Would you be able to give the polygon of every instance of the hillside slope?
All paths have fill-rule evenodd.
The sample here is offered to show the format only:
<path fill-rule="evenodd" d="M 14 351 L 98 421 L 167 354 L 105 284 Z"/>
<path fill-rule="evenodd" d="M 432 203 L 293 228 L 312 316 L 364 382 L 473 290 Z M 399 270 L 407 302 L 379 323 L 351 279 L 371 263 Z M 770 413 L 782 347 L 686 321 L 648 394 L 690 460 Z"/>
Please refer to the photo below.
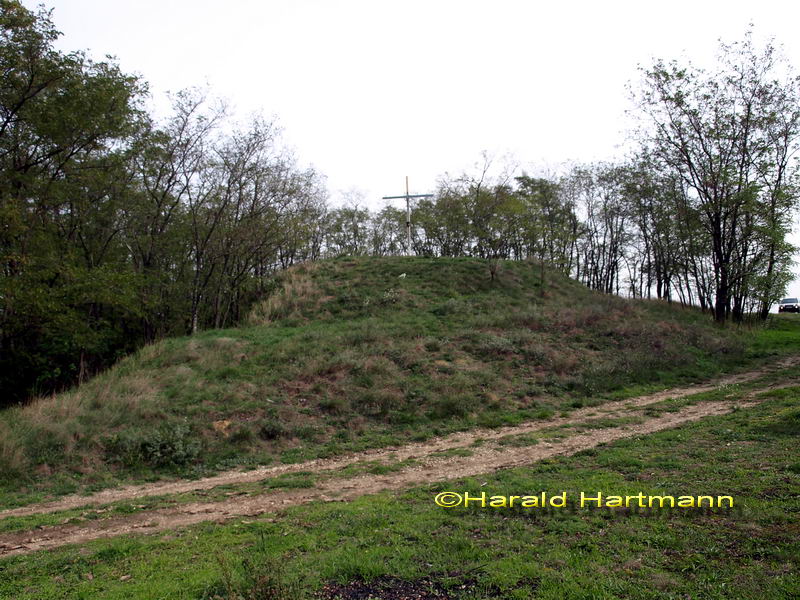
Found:
<path fill-rule="evenodd" d="M 548 417 L 572 409 L 674 383 L 707 377 L 748 360 L 746 338 L 732 329 L 722 331 L 696 311 L 659 302 L 633 301 L 595 293 L 562 276 L 547 271 L 543 288 L 538 265 L 506 262 L 493 282 L 486 262 L 474 259 L 366 258 L 333 260 L 289 269 L 276 283 L 274 293 L 254 309 L 246 325 L 235 329 L 207 331 L 190 338 L 168 339 L 145 348 L 80 388 L 0 413 L 0 469 L 4 504 L 24 503 L 40 492 L 64 493 L 161 475 L 199 476 L 234 466 L 290 462 L 415 440 L 479 425 L 492 427 Z"/>

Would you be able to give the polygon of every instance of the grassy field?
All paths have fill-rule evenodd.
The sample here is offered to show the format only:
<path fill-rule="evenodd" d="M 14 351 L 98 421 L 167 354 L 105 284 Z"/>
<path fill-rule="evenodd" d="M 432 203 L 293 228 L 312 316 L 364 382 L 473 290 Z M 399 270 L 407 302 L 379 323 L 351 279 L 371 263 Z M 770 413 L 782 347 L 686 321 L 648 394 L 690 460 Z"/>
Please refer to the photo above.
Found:
<path fill-rule="evenodd" d="M 292 269 L 276 282 L 272 295 L 256 308 L 242 328 L 204 332 L 190 338 L 169 339 L 147 347 L 80 388 L 0 412 L 0 506 L 29 503 L 53 494 L 86 492 L 128 482 L 170 477 L 198 477 L 229 468 L 294 462 L 427 438 L 479 426 L 493 427 L 549 417 L 607 399 L 616 399 L 760 363 L 790 351 L 797 338 L 798 321 L 774 318 L 767 327 L 719 329 L 697 311 L 654 301 L 632 301 L 593 292 L 549 271 L 542 287 L 538 265 L 507 262 L 494 282 L 485 261 L 470 259 L 387 258 L 334 260 Z"/>
<path fill-rule="evenodd" d="M 623 440 L 576 455 L 478 477 L 363 498 L 350 503 L 315 503 L 252 519 L 242 519 L 222 525 L 212 523 L 155 536 L 131 536 L 0 561 L 0 597 L 17 599 L 94 598 L 276 599 L 329 598 L 469 598 L 614 599 L 619 598 L 792 599 L 800 592 L 800 464 L 796 450 L 800 431 L 800 386 L 761 394 L 762 404 L 644 437 Z M 503 495 L 567 492 L 574 499 L 580 492 L 631 495 L 728 495 L 734 498 L 733 509 L 524 509 L 442 508 L 434 505 L 434 496 L 442 490 Z M 727 390 L 728 397 L 745 391 Z"/>

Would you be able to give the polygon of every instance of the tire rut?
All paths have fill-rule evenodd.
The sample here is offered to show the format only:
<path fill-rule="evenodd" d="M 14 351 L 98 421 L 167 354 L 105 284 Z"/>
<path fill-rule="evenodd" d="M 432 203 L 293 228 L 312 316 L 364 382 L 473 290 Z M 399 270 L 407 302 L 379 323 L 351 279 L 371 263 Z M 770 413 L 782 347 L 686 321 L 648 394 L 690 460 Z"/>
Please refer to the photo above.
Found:
<path fill-rule="evenodd" d="M 0 558 L 12 556 L 105 538 L 138 533 L 152 533 L 209 521 L 223 522 L 233 518 L 251 517 L 314 501 L 347 501 L 361 496 L 488 473 L 500 469 L 528 465 L 549 457 L 568 455 L 620 439 L 644 435 L 671 428 L 706 417 L 725 414 L 746 402 L 755 403 L 753 397 L 758 393 L 787 386 L 783 384 L 763 387 L 738 400 L 709 401 L 686 406 L 677 411 L 650 418 L 640 423 L 575 433 L 565 438 L 523 447 L 477 447 L 471 456 L 424 456 L 416 463 L 402 470 L 382 475 L 368 474 L 323 480 L 310 489 L 276 491 L 258 495 L 236 497 L 217 502 L 195 502 L 82 524 L 58 525 L 35 530 L 0 534 Z M 639 398 L 632 405 L 642 407 L 657 401 Z M 675 390 L 657 395 L 660 399 L 675 397 Z M 515 433 L 520 433 L 520 427 L 506 429 Z M 690 388 L 694 394 L 704 386 Z M 563 420 L 578 423 L 575 418 Z M 555 422 L 550 421 L 543 425 L 552 426 Z"/>
<path fill-rule="evenodd" d="M 668 399 L 677 399 L 696 394 L 712 391 L 721 386 L 748 382 L 774 371 L 800 364 L 800 357 L 793 356 L 759 369 L 724 377 L 708 383 L 670 389 L 621 401 L 614 401 L 573 411 L 567 416 L 491 429 L 474 429 L 416 443 L 411 443 L 401 446 L 376 449 L 329 459 L 318 459 L 300 463 L 262 467 L 248 471 L 234 470 L 206 478 L 155 483 L 114 488 L 87 495 L 70 495 L 53 501 L 0 510 L 0 519 L 50 513 L 148 497 L 171 495 L 212 489 L 219 486 L 254 482 L 289 473 L 304 472 L 315 473 L 340 469 L 364 461 L 399 461 L 424 457 L 439 452 L 471 445 L 479 439 L 489 441 L 512 435 L 531 433 L 553 427 L 578 424 L 594 416 L 610 418 L 628 416 L 640 408 Z"/>

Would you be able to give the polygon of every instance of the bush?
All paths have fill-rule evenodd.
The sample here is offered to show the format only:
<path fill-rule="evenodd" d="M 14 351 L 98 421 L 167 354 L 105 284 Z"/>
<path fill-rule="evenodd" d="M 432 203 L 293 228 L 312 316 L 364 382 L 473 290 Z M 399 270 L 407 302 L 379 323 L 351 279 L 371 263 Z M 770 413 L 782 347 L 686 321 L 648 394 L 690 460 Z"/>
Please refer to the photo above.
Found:
<path fill-rule="evenodd" d="M 432 339 L 427 341 L 424 346 L 427 351 L 432 352 L 437 352 L 441 351 L 442 347 L 441 341 L 436 339 Z"/>
<path fill-rule="evenodd" d="M 485 413 L 487 412 L 479 414 L 476 420 L 476 426 L 484 428 L 498 428 L 516 423 L 511 422 L 508 416 L 496 413 Z"/>
<path fill-rule="evenodd" d="M 403 408 L 403 402 L 401 398 L 390 390 L 373 389 L 359 392 L 352 399 L 352 405 L 355 410 L 361 414 L 372 417 L 384 417 L 393 409 Z"/>
<path fill-rule="evenodd" d="M 303 425 L 305 426 L 300 426 L 294 429 L 293 436 L 306 441 L 315 441 L 320 433 L 316 427 L 309 425 Z"/>
<path fill-rule="evenodd" d="M 275 440 L 286 435 L 286 430 L 280 423 L 273 421 L 266 421 L 261 424 L 258 434 L 260 438 L 267 441 Z"/>
<path fill-rule="evenodd" d="M 369 299 L 357 292 L 352 290 L 346 290 L 341 292 L 336 299 L 336 308 L 340 309 L 333 311 L 337 313 L 344 311 L 352 311 L 361 312 L 369 303 Z"/>
<path fill-rule="evenodd" d="M 235 429 L 230 435 L 229 440 L 232 444 L 241 445 L 245 445 L 249 444 L 254 440 L 255 436 L 251 429 L 244 426 L 242 426 Z"/>
<path fill-rule="evenodd" d="M 33 435 L 29 439 L 27 451 L 33 464 L 54 464 L 62 461 L 64 457 L 66 444 L 55 432 L 47 432 L 49 435 Z"/>
<path fill-rule="evenodd" d="M 464 398 L 456 397 L 444 397 L 438 399 L 432 403 L 430 410 L 431 417 L 437 419 L 442 419 L 467 416 L 471 407 Z"/>
<path fill-rule="evenodd" d="M 490 275 L 491 281 L 495 281 L 498 277 L 502 270 L 503 262 L 499 259 L 491 259 L 488 264 Z"/>
<path fill-rule="evenodd" d="M 310 268 L 298 268 L 285 272 L 280 276 L 278 281 L 272 283 L 272 293 L 264 300 L 254 305 L 248 317 L 249 322 L 254 325 L 267 325 L 279 320 L 298 316 L 305 311 L 316 305 L 320 297 L 320 293 L 309 274 Z"/>
<path fill-rule="evenodd" d="M 379 300 L 379 304 L 382 306 L 387 306 L 392 304 L 396 304 L 400 299 L 401 295 L 400 291 L 394 288 L 390 288 L 383 293 Z"/>
<path fill-rule="evenodd" d="M 319 400 L 319 408 L 323 411 L 335 415 L 344 414 L 349 406 L 347 402 L 342 396 L 325 396 Z"/>
<path fill-rule="evenodd" d="M 22 443 L 12 432 L 11 428 L 4 423 L 0 421 L 0 481 L 15 482 L 15 479 L 23 477 L 29 470 L 29 461 Z"/>
<path fill-rule="evenodd" d="M 165 425 L 151 431 L 132 431 L 115 434 L 103 442 L 110 460 L 121 463 L 127 466 L 146 465 L 153 467 L 184 466 L 194 461 L 200 453 L 201 445 L 198 440 L 193 439 L 191 429 L 188 425 L 179 423 Z"/>

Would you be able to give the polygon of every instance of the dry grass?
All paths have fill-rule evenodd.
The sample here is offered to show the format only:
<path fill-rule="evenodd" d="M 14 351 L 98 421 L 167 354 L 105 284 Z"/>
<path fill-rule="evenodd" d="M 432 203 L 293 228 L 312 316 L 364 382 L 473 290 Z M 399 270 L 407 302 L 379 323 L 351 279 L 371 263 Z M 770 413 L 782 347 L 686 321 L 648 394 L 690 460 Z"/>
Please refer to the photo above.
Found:
<path fill-rule="evenodd" d="M 280 290 L 266 299 L 256 304 L 252 309 L 248 317 L 248 322 L 252 325 L 267 325 L 280 319 L 297 316 L 304 310 L 317 305 L 322 299 L 321 293 L 311 278 L 311 273 L 316 269 L 316 265 L 312 263 L 303 265 L 289 270 L 284 274 L 284 279 Z"/>
<path fill-rule="evenodd" d="M 25 472 L 29 466 L 29 461 L 27 453 L 27 449 L 9 425 L 0 420 L 0 471 L 6 473 L 17 476 Z"/>

